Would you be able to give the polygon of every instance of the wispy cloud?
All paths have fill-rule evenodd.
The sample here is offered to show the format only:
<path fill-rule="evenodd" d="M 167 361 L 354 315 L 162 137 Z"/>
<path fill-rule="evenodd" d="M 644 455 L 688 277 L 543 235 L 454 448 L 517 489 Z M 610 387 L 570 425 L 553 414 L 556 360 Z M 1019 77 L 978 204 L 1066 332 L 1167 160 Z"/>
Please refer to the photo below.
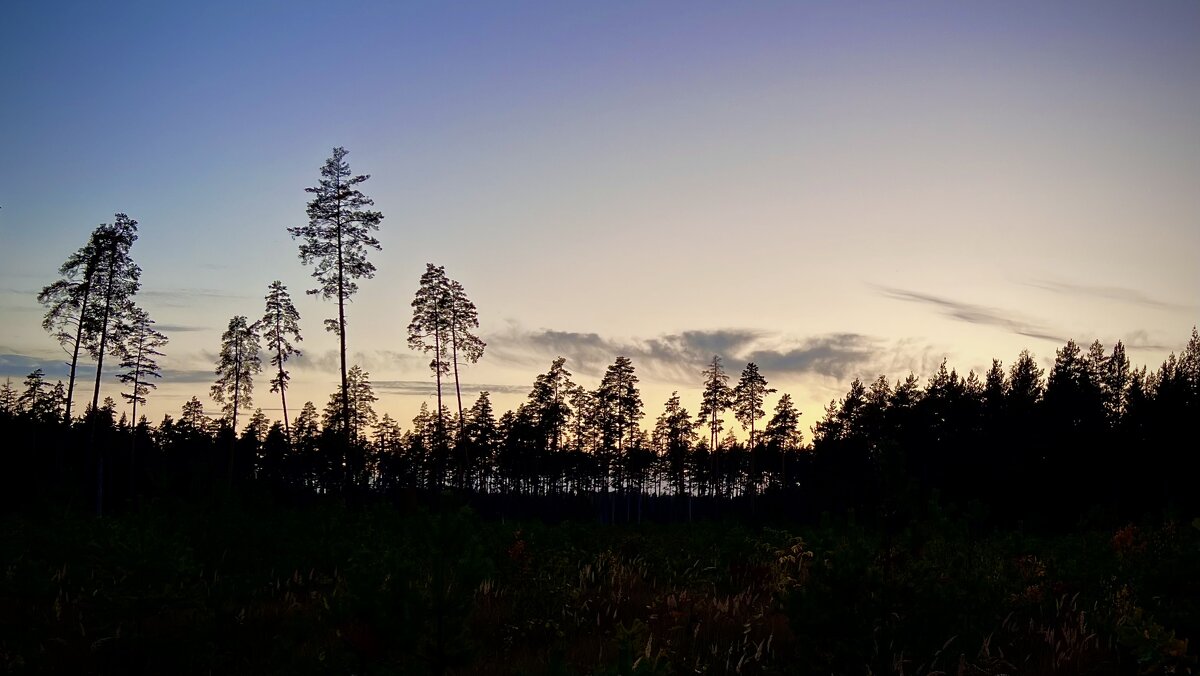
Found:
<path fill-rule="evenodd" d="M 1023 336 L 1062 343 L 1066 340 L 1040 324 L 999 309 L 955 300 L 929 294 L 890 287 L 878 287 L 879 292 L 884 296 L 898 300 L 923 304 L 937 308 L 944 316 L 973 324 L 995 326 Z"/>
<path fill-rule="evenodd" d="M 210 384 L 214 381 L 216 377 L 213 369 L 162 369 L 162 378 L 160 382 L 169 383 L 192 384 Z"/>
<path fill-rule="evenodd" d="M 69 367 L 62 359 L 48 359 L 19 354 L 0 354 L 0 378 L 23 378 L 37 369 L 41 368 L 48 378 L 66 378 L 69 374 Z"/>
<path fill-rule="evenodd" d="M 208 330 L 210 327 L 197 326 L 177 324 L 163 324 L 155 323 L 154 328 L 164 333 L 170 334 L 170 333 L 193 332 Z"/>
<path fill-rule="evenodd" d="M 911 368 L 926 360 L 919 350 L 906 359 L 898 359 L 897 348 L 880 339 L 853 333 L 837 333 L 803 337 L 789 337 L 781 334 L 752 329 L 692 330 L 649 338 L 621 339 L 607 338 L 595 333 L 581 333 L 550 330 L 522 331 L 514 327 L 505 333 L 488 337 L 492 357 L 522 366 L 544 367 L 556 356 L 563 356 L 576 374 L 599 378 L 617 356 L 629 357 L 644 378 L 693 386 L 714 354 L 723 357 L 728 370 L 735 376 L 744 362 L 754 361 L 768 377 L 789 378 L 816 376 L 843 379 L 847 376 L 873 372 L 881 367 L 891 370 L 902 360 Z"/>
<path fill-rule="evenodd" d="M 139 297 L 151 299 L 160 305 L 170 307 L 192 307 L 199 303 L 208 302 L 226 302 L 232 299 L 248 299 L 254 297 L 246 294 L 236 294 L 218 290 L 198 288 L 185 288 L 163 289 L 140 290 Z"/>
<path fill-rule="evenodd" d="M 348 365 L 358 365 L 369 373 L 381 371 L 388 372 L 400 369 L 406 370 L 427 368 L 430 359 L 414 352 L 402 352 L 391 350 L 371 350 L 369 351 L 353 351 L 348 356 Z M 288 368 L 303 371 L 315 371 L 332 372 L 340 369 L 340 358 L 338 350 L 329 350 L 318 352 L 304 350 L 300 356 L 293 357 L 288 363 Z"/>
<path fill-rule="evenodd" d="M 390 394 L 428 396 L 436 395 L 436 385 L 433 381 L 415 380 L 384 380 L 382 381 L 372 381 L 372 388 L 378 393 L 386 393 Z M 492 393 L 506 393 L 525 394 L 531 389 L 530 385 L 519 386 L 515 385 L 468 383 L 461 383 L 461 389 L 464 394 L 468 393 L 475 394 L 484 391 Z M 454 393 L 453 384 L 443 382 L 443 396 L 453 397 Z"/>
<path fill-rule="evenodd" d="M 1144 330 L 1138 330 L 1129 333 L 1122 337 L 1121 341 L 1127 350 L 1143 350 L 1164 351 L 1172 348 L 1171 347 L 1156 341 Z"/>
<path fill-rule="evenodd" d="M 1089 297 L 1121 302 L 1146 307 L 1167 310 L 1182 310 L 1191 309 L 1191 306 L 1155 299 L 1138 290 L 1122 287 L 1078 284 L 1049 280 L 1032 280 L 1027 285 L 1060 294 Z"/>

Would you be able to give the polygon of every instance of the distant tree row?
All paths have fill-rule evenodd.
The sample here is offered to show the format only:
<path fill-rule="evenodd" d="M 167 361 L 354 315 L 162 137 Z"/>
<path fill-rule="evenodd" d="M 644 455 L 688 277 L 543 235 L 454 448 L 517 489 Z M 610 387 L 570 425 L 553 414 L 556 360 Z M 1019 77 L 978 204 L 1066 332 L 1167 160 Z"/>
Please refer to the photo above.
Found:
<path fill-rule="evenodd" d="M 996 360 L 986 374 L 961 376 L 945 364 L 923 384 L 913 375 L 894 383 L 882 376 L 869 384 L 855 379 L 844 397 L 830 404 L 805 445 L 792 397 L 783 394 L 763 427 L 762 395 L 772 390 L 752 362 L 732 387 L 718 356 L 698 375 L 703 392 L 700 415 L 693 417 L 674 392 L 652 425 L 647 425 L 634 367 L 629 358 L 617 357 L 594 390 L 576 384 L 562 357 L 536 378 L 524 403 L 498 417 L 485 391 L 462 414 L 423 407 L 406 430 L 389 415 L 377 416 L 369 375 L 356 365 L 348 369 L 345 400 L 340 387 L 321 410 L 307 401 L 288 431 L 257 410 L 240 435 L 230 426 L 228 407 L 216 421 L 208 418 L 198 397 L 186 403 L 177 418 L 166 416 L 158 425 L 115 418 L 112 401 L 100 409 L 101 431 L 114 462 L 133 477 L 110 488 L 116 495 L 193 492 L 223 487 L 228 480 L 248 489 L 320 493 L 397 494 L 413 490 L 535 496 L 660 495 L 703 496 L 718 500 L 753 500 L 756 495 L 804 514 L 859 509 L 897 520 L 931 499 L 980 509 L 998 519 L 1071 520 L 1094 508 L 1110 514 L 1139 514 L 1145 510 L 1197 508 L 1195 443 L 1200 415 L 1200 338 L 1194 330 L 1182 355 L 1169 357 L 1156 372 L 1131 368 L 1121 342 L 1108 352 L 1097 342 L 1085 351 L 1072 341 L 1059 350 L 1048 376 L 1026 351 L 1007 369 Z M 56 393 L 36 371 L 20 390 L 6 384 L 0 391 L 0 417 L 9 435 L 43 447 L 52 439 L 82 434 L 84 422 L 65 423 L 62 388 Z M 728 413 L 748 432 L 744 443 L 724 427 Z M 87 458 L 77 453 L 72 459 L 77 479 L 89 473 Z M 145 461 L 136 464 L 130 451 L 135 445 L 147 449 Z M 52 476 L 53 466 L 44 464 L 25 475 Z M 228 468 L 216 460 L 234 448 Z M 348 419 L 350 447 L 343 446 Z"/>

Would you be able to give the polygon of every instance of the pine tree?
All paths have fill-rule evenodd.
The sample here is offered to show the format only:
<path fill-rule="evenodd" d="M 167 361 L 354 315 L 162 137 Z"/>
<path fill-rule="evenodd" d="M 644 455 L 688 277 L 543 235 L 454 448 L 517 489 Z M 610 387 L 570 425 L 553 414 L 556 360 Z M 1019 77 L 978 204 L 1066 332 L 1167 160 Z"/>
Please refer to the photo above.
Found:
<path fill-rule="evenodd" d="M 238 413 L 241 408 L 250 406 L 252 401 L 253 376 L 261 371 L 260 346 L 258 337 L 249 325 L 246 317 L 238 315 L 232 318 L 222 337 L 222 343 L 215 372 L 217 379 L 209 391 L 213 400 L 222 406 L 223 413 L 229 420 L 230 426 L 236 435 Z"/>
<path fill-rule="evenodd" d="M 471 452 L 467 457 L 467 482 L 470 486 L 473 465 L 480 465 L 484 473 L 481 488 L 487 490 L 487 482 L 490 477 L 495 449 L 499 442 L 499 433 L 489 393 L 485 390 L 480 392 L 475 402 L 466 413 L 467 420 L 465 428 L 464 439 Z"/>
<path fill-rule="evenodd" d="M 131 310 L 129 323 L 121 337 L 123 358 L 119 366 L 123 371 L 116 376 L 122 384 L 132 387 L 130 393 L 122 392 L 120 396 L 132 404 L 131 418 L 137 420 L 137 405 L 146 403 L 146 397 L 157 385 L 146 378 L 161 378 L 162 374 L 155 358 L 164 355 L 158 350 L 168 342 L 165 335 L 153 328 L 154 322 L 145 310 L 136 307 Z"/>
<path fill-rule="evenodd" d="M 19 396 L 12 385 L 11 378 L 6 378 L 4 385 L 0 387 L 0 414 L 10 417 L 15 417 L 19 412 Z"/>
<path fill-rule="evenodd" d="M 50 391 L 50 383 L 46 381 L 44 371 L 40 367 L 29 374 L 23 383 L 25 389 L 18 398 L 18 404 L 25 415 L 32 421 L 41 422 L 53 419 L 54 406 Z"/>
<path fill-rule="evenodd" d="M 615 453 L 618 463 L 624 462 L 627 450 L 637 430 L 638 421 L 643 417 L 642 402 L 636 386 L 638 380 L 630 359 L 620 355 L 608 368 L 595 394 L 595 412 L 605 454 Z M 618 486 L 622 482 L 618 476 Z"/>
<path fill-rule="evenodd" d="M 708 368 L 701 372 L 704 377 L 704 387 L 699 412 L 698 421 L 707 426 L 710 434 L 709 449 L 717 449 L 719 445 L 719 437 L 724 425 L 720 415 L 732 404 L 732 391 L 728 384 L 729 377 L 723 370 L 721 357 L 714 355 Z"/>
<path fill-rule="evenodd" d="M 798 449 L 803 442 L 803 434 L 799 427 L 799 419 L 802 414 L 796 409 L 790 394 L 784 393 L 780 398 L 777 403 L 772 416 L 764 431 L 765 442 L 782 450 L 789 451 Z"/>
<path fill-rule="evenodd" d="M 109 226 L 102 225 L 90 235 L 87 243 L 67 259 L 59 269 L 60 279 L 43 288 L 37 298 L 39 303 L 48 308 L 42 323 L 43 328 L 52 334 L 70 357 L 65 417 L 69 422 L 80 353 L 85 344 L 85 339 L 90 339 L 95 322 L 89 313 L 95 309 L 91 299 L 97 283 L 103 243 L 102 229 Z"/>
<path fill-rule="evenodd" d="M 444 434 L 444 423 L 442 414 L 442 376 L 449 373 L 451 318 L 451 307 L 453 303 L 449 281 L 443 268 L 427 262 L 427 268 L 420 278 L 418 289 L 412 302 L 413 316 L 408 328 L 408 344 L 410 348 L 433 354 L 430 365 L 435 377 L 438 411 L 437 421 L 439 436 Z"/>
<path fill-rule="evenodd" d="M 349 419 L 351 426 L 349 437 L 354 441 L 360 441 L 364 438 L 368 429 L 378 421 L 372 404 L 379 399 L 374 393 L 369 378 L 369 374 L 356 364 L 348 372 L 350 414 Z M 333 392 L 330 397 L 322 418 L 322 423 L 325 428 L 342 432 L 342 400 L 339 392 Z"/>
<path fill-rule="evenodd" d="M 366 259 L 367 249 L 381 250 L 380 242 L 370 233 L 377 231 L 383 218 L 381 212 L 367 209 L 375 203 L 355 187 L 369 179 L 369 175 L 353 175 L 345 158 L 348 153 L 343 147 L 337 147 L 321 169 L 322 177 L 318 186 L 305 189 L 314 196 L 307 206 L 308 224 L 287 229 L 293 238 L 304 238 L 298 252 L 303 265 L 314 265 L 313 275 L 319 285 L 306 293 L 337 301 L 337 318 L 325 320 L 326 329 L 338 335 L 343 416 L 347 421 L 350 417 L 347 361 L 345 304 L 357 290 L 356 279 L 374 277 L 375 266 Z M 343 425 L 344 441 L 349 446 L 351 425 Z"/>
<path fill-rule="evenodd" d="M 451 349 L 451 361 L 455 383 L 459 425 L 459 436 L 462 437 L 464 421 L 459 373 L 459 363 L 475 364 L 482 357 L 486 344 L 473 332 L 479 328 L 478 311 L 473 302 L 469 300 L 461 283 L 455 280 L 449 280 L 449 334 Z"/>
<path fill-rule="evenodd" d="M 146 403 L 146 395 L 158 386 L 147 378 L 161 378 L 161 371 L 155 357 L 164 356 L 160 350 L 167 342 L 166 336 L 152 327 L 154 322 L 144 309 L 135 307 L 130 310 L 129 323 L 123 327 L 123 332 L 117 341 L 122 347 L 123 358 L 119 366 L 123 371 L 116 376 L 122 384 L 130 387 L 130 392 L 121 392 L 121 397 L 132 404 L 131 419 L 136 421 L 138 405 Z M 137 432 L 130 435 L 130 476 L 131 494 L 136 488 Z"/>
<path fill-rule="evenodd" d="M 695 426 L 687 409 L 682 407 L 678 393 L 674 391 L 664 406 L 664 410 L 657 420 L 652 437 L 652 442 L 662 457 L 666 459 L 671 482 L 675 487 L 676 494 L 680 495 L 686 492 L 686 472 L 688 455 L 695 444 L 696 438 Z"/>
<path fill-rule="evenodd" d="M 132 298 L 140 287 L 140 269 L 130 258 L 129 251 L 137 237 L 137 222 L 122 213 L 117 213 L 112 225 L 102 225 L 97 231 L 97 247 L 99 251 L 95 292 L 89 295 L 89 309 L 84 310 L 85 322 L 89 327 L 85 334 L 86 347 L 97 363 L 96 377 L 91 408 L 95 411 L 98 406 L 103 365 L 110 336 L 118 334 L 129 321 L 134 308 Z"/>
<path fill-rule="evenodd" d="M 776 391 L 774 388 L 768 388 L 766 379 L 761 375 L 756 364 L 750 361 L 743 371 L 737 385 L 733 390 L 732 399 L 732 407 L 738 420 L 749 433 L 748 448 L 753 450 L 755 443 L 755 421 L 765 416 L 764 404 L 765 396 Z"/>
<path fill-rule="evenodd" d="M 299 315 L 285 286 L 277 279 L 269 286 L 264 315 L 255 325 L 271 355 L 269 364 L 277 369 L 276 374 L 270 381 L 272 393 L 279 392 L 281 397 L 284 436 L 290 440 L 290 431 L 286 400 L 286 391 L 291 375 L 283 368 L 290 357 L 303 354 L 291 342 L 302 342 L 298 323 Z"/>

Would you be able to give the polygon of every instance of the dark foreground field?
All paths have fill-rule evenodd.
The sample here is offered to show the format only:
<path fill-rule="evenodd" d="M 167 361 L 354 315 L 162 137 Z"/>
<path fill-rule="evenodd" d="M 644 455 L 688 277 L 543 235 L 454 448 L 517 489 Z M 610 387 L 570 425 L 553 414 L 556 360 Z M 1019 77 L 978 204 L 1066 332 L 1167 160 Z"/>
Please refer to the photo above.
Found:
<path fill-rule="evenodd" d="M 1200 529 L 1192 522 L 1170 520 L 1056 536 L 1008 532 L 979 536 L 961 522 L 932 509 L 922 523 L 886 533 L 842 519 L 812 528 L 781 529 L 725 523 L 625 526 L 484 520 L 465 508 L 399 510 L 387 505 L 351 509 L 331 504 L 296 508 L 225 506 L 202 510 L 159 505 L 103 520 L 72 514 L 2 517 L 0 528 L 0 670 L 11 673 L 364 674 L 451 673 L 520 674 L 554 673 L 1073 674 L 1191 673 L 1197 669 L 1195 639 L 1200 632 Z"/>

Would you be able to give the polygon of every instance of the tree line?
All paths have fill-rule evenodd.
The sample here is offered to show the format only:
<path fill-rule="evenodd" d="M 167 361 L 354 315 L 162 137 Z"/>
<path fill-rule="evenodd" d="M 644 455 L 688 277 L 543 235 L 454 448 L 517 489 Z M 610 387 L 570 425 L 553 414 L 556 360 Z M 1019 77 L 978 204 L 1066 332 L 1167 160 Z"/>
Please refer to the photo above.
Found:
<path fill-rule="evenodd" d="M 617 357 L 593 390 L 577 384 L 561 356 L 535 379 L 523 404 L 498 416 L 486 391 L 460 414 L 443 403 L 440 414 L 425 403 L 406 429 L 388 414 L 377 415 L 369 374 L 357 365 L 348 369 L 345 391 L 339 387 L 321 409 L 309 400 L 287 427 L 256 409 L 240 433 L 232 424 L 232 395 L 227 393 L 221 418 L 209 419 L 198 396 L 156 425 L 118 415 L 110 398 L 89 418 L 66 419 L 63 384 L 52 387 L 36 370 L 19 389 L 7 382 L 0 390 L 0 421 L 7 437 L 36 452 L 10 455 L 9 463 L 25 485 L 51 484 L 56 468 L 39 452 L 67 439 L 68 466 L 79 486 L 93 468 L 82 441 L 94 436 L 126 482 L 111 476 L 109 490 L 124 501 L 146 494 L 195 495 L 233 486 L 291 493 L 399 495 L 414 491 L 527 496 L 678 496 L 731 502 L 761 499 L 801 514 L 857 509 L 897 520 L 931 499 L 985 511 L 1001 519 L 1077 518 L 1089 509 L 1124 515 L 1162 509 L 1196 510 L 1194 443 L 1200 404 L 1200 335 L 1194 330 L 1181 356 L 1171 355 L 1155 372 L 1132 368 L 1120 342 L 1109 353 L 1096 341 L 1085 351 L 1072 340 L 1059 350 L 1048 374 L 1026 350 L 1006 370 L 998 359 L 985 374 L 960 375 L 945 363 L 924 383 L 912 374 L 901 380 L 853 381 L 844 397 L 830 403 L 807 441 L 799 427 L 800 413 L 785 393 L 768 417 L 761 402 L 770 389 L 754 363 L 747 364 L 734 385 L 717 355 L 698 376 L 702 406 L 694 417 L 673 392 L 652 424 L 647 424 L 634 366 L 627 357 Z M 743 441 L 734 435 L 730 421 L 737 421 L 748 433 Z"/>
<path fill-rule="evenodd" d="M 67 383 L 50 384 L 39 368 L 18 389 L 7 381 L 0 390 L 0 432 L 27 452 L 9 453 L 10 501 L 53 487 L 73 496 L 94 495 L 96 511 L 150 495 L 185 495 L 252 487 L 303 493 L 354 494 L 455 490 L 470 494 L 537 496 L 701 496 L 712 501 L 765 501 L 802 513 L 863 508 L 899 519 L 914 505 L 937 499 L 1009 518 L 1076 515 L 1085 508 L 1124 513 L 1140 509 L 1196 507 L 1194 444 L 1200 403 L 1200 340 L 1195 329 L 1181 356 L 1171 355 L 1156 372 L 1132 368 L 1120 341 L 1108 352 L 1097 340 L 1086 351 L 1071 340 L 1059 351 L 1048 375 L 1027 350 L 1007 369 L 996 359 L 987 373 L 962 376 L 945 364 L 924 384 L 919 379 L 854 381 L 844 398 L 830 403 L 806 442 L 792 397 L 783 393 L 768 418 L 764 400 L 775 391 L 754 363 L 746 363 L 734 385 L 719 355 L 697 374 L 702 403 L 693 417 L 674 392 L 652 424 L 647 424 L 634 364 L 618 355 L 593 390 L 579 385 L 560 356 L 536 379 L 521 406 L 497 416 L 486 391 L 464 409 L 459 367 L 479 361 L 487 346 L 476 334 L 479 310 L 443 267 L 427 264 L 413 299 L 407 344 L 429 356 L 437 396 L 433 411 L 425 404 L 406 430 L 389 415 L 377 416 L 368 372 L 347 362 L 346 303 L 376 268 L 366 258 L 383 217 L 358 187 L 370 177 L 351 173 L 344 148 L 335 148 L 307 205 L 308 224 L 288 230 L 317 283 L 308 293 L 336 303 L 336 314 L 323 323 L 339 340 L 339 386 L 322 409 L 307 401 L 295 417 L 288 414 L 289 360 L 300 355 L 300 317 L 283 282 L 270 283 L 260 319 L 234 316 L 223 333 L 210 396 L 222 413 L 210 420 L 197 396 L 155 425 L 136 413 L 155 388 L 167 339 L 135 300 L 141 271 L 130 256 L 138 224 L 123 213 L 95 229 L 37 298 L 46 308 L 43 325 L 70 357 Z M 273 422 L 258 408 L 248 415 L 265 351 L 271 392 L 279 395 L 283 418 Z M 99 397 L 105 357 L 114 357 L 131 416 L 116 416 L 116 402 Z M 97 363 L 91 401 L 81 417 L 72 411 L 79 361 L 85 353 Z M 448 406 L 442 391 L 452 378 L 454 398 Z M 729 416 L 745 430 L 744 442 L 734 435 Z"/>

